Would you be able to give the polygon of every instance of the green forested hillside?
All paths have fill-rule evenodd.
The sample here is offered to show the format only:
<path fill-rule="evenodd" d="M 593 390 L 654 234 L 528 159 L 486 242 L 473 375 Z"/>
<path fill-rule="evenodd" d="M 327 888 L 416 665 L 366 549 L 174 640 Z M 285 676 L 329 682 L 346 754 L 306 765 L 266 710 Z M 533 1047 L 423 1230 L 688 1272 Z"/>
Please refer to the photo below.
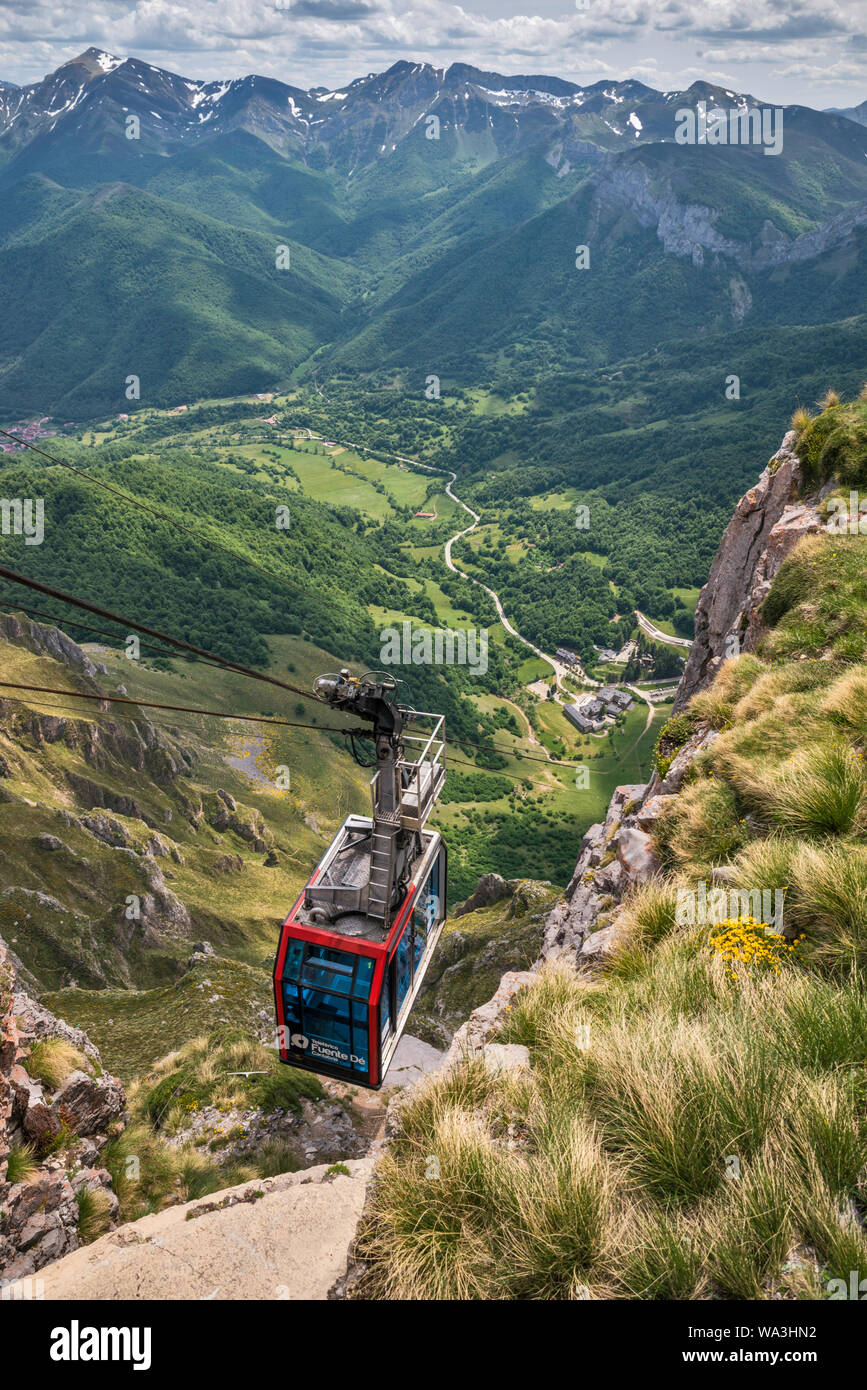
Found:
<path fill-rule="evenodd" d="M 165 514 L 165 521 L 107 494 L 89 481 L 30 455 L 6 463 L 3 485 L 11 495 L 44 497 L 47 544 L 32 548 L 19 536 L 0 539 L 0 556 L 13 569 L 231 659 L 261 665 L 270 659 L 265 634 L 303 635 L 346 661 L 373 667 L 380 663 L 382 644 L 367 605 L 391 608 L 432 627 L 438 622 L 435 605 L 392 570 L 411 574 L 413 565 L 390 546 L 388 524 L 366 531 L 357 510 L 321 504 L 288 486 L 282 469 L 271 479 L 238 470 L 220 451 L 177 448 L 150 453 L 132 443 L 113 443 L 100 450 L 64 445 L 69 462 Z M 472 687 L 473 677 L 464 666 L 451 666 L 440 672 L 416 665 L 395 672 L 409 681 L 415 706 L 437 708 L 447 715 L 451 730 L 481 744 L 491 737 L 468 713 L 459 693 Z M 499 649 L 490 649 L 490 681 L 508 688 L 511 680 Z M 74 617 L 64 605 L 42 598 L 41 606 L 69 624 Z M 7 583 L 3 592 L 14 603 L 28 600 Z M 288 507 L 288 524 L 278 529 L 277 510 Z"/>
<path fill-rule="evenodd" d="M 0 399 L 17 412 L 51 410 L 86 418 L 105 408 L 127 409 L 126 386 L 130 374 L 139 378 L 141 399 L 168 406 L 188 397 L 249 390 L 289 373 L 335 330 L 352 278 L 351 270 L 325 264 L 316 250 L 290 245 L 290 269 L 275 268 L 275 240 L 117 183 L 75 200 L 51 197 L 43 187 L 35 188 L 33 223 L 17 218 L 0 257 L 0 310 L 5 326 L 0 366 Z M 64 217 L 51 219 L 61 206 Z"/>

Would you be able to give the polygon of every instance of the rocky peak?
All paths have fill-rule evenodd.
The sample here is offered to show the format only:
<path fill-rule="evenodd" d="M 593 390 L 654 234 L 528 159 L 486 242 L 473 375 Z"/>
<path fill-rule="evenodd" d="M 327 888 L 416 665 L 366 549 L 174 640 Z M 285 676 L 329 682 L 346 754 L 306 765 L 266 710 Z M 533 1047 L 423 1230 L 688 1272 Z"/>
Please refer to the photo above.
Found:
<path fill-rule="evenodd" d="M 790 431 L 754 486 L 740 500 L 721 541 L 696 609 L 695 636 L 673 709 L 678 713 L 698 691 L 711 684 L 722 663 L 729 657 L 754 650 L 762 634 L 761 606 L 783 561 L 805 533 L 821 528 L 822 522 L 815 504 L 799 502 L 802 479 L 801 466 L 794 451 L 795 433 Z"/>
<path fill-rule="evenodd" d="M 123 64 L 125 60 L 110 54 L 92 45 L 85 51 L 61 65 L 57 72 L 61 72 L 67 68 L 83 69 L 90 77 L 97 77 L 112 71 Z"/>
<path fill-rule="evenodd" d="M 58 628 L 37 622 L 21 614 L 0 614 L 0 637 L 37 655 L 48 655 L 67 667 L 81 674 L 91 681 L 95 681 L 98 674 L 107 675 L 107 668 L 101 663 L 94 663 L 84 650 Z"/>

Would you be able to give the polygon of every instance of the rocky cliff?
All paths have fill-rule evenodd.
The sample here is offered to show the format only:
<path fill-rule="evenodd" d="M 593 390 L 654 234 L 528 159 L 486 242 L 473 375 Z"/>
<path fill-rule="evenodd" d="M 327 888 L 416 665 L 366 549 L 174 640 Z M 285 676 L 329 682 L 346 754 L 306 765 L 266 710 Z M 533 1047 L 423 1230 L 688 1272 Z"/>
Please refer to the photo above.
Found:
<path fill-rule="evenodd" d="M 0 940 L 0 1288 L 31 1276 L 49 1263 L 82 1245 L 88 1222 L 103 1230 L 114 1228 L 119 1205 L 108 1171 L 100 1164 L 100 1156 L 110 1138 L 123 1128 L 126 1100 L 121 1082 L 102 1071 L 99 1053 L 86 1034 L 54 1016 L 23 989 L 8 947 Z"/>
<path fill-rule="evenodd" d="M 764 630 L 759 610 L 783 561 L 804 535 L 821 528 L 822 520 L 818 510 L 821 494 L 800 501 L 803 484 L 802 467 L 794 450 L 795 432 L 790 430 L 755 485 L 739 501 L 721 542 L 696 608 L 694 640 L 675 700 L 674 713 L 681 711 L 696 693 L 709 685 L 725 660 L 756 649 Z"/>
<path fill-rule="evenodd" d="M 819 504 L 835 484 L 802 498 L 803 470 L 795 451 L 796 433 L 789 430 L 754 487 L 741 498 L 724 533 L 696 609 L 695 637 L 676 697 L 673 714 L 683 711 L 695 695 L 709 686 L 726 660 L 755 651 L 766 631 L 761 607 L 783 562 L 804 536 L 822 529 L 824 523 Z M 624 902 L 633 888 L 656 877 L 662 868 L 654 843 L 654 831 L 674 799 L 679 796 L 696 757 L 712 747 L 719 734 L 700 718 L 667 751 L 662 774 L 655 769 L 648 783 L 624 785 L 615 789 L 604 822 L 591 826 L 583 838 L 572 879 L 545 921 L 541 952 L 531 971 L 550 961 L 565 960 L 583 972 L 593 973 L 617 948 L 630 922 Z M 531 977 L 527 971 L 506 973 L 493 1000 L 479 1008 L 456 1033 L 447 1057 L 454 1059 L 483 1049 L 517 993 Z"/>
<path fill-rule="evenodd" d="M 655 230 L 667 253 L 678 256 L 689 256 L 697 267 L 704 266 L 706 258 L 726 258 L 745 271 L 762 272 L 811 260 L 852 242 L 858 230 L 867 224 L 867 205 L 860 203 L 837 214 L 798 236 L 792 238 L 768 219 L 763 224 L 757 246 L 725 235 L 718 228 L 719 211 L 705 205 L 679 199 L 670 178 L 639 163 L 627 164 L 609 157 L 604 162 L 602 170 L 594 176 L 596 218 L 609 221 L 625 214 L 633 216 L 641 226 Z"/>

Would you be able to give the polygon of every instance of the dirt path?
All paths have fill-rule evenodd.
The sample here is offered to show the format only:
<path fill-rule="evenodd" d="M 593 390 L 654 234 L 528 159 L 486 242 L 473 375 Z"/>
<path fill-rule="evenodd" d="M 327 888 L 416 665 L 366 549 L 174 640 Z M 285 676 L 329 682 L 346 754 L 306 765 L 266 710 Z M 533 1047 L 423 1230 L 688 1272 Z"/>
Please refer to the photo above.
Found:
<path fill-rule="evenodd" d="M 544 747 L 540 743 L 531 724 L 528 716 L 524 710 L 517 704 L 506 697 L 500 697 L 503 703 L 509 706 L 523 721 L 526 727 L 526 735 L 528 743 Z"/>
<path fill-rule="evenodd" d="M 655 713 L 655 706 L 648 696 L 635 685 L 630 685 L 626 687 L 633 695 L 645 702 L 648 706 L 648 710 L 644 728 L 623 756 L 623 762 L 634 752 L 641 740 L 651 727 Z"/>
<path fill-rule="evenodd" d="M 159 1213 L 124 1227 L 40 1270 L 46 1300 L 326 1300 L 330 1288 L 345 1271 L 348 1250 L 357 1228 L 375 1156 L 338 1165 L 347 1172 L 330 1173 L 327 1165 L 268 1179 L 259 1179 Z"/>

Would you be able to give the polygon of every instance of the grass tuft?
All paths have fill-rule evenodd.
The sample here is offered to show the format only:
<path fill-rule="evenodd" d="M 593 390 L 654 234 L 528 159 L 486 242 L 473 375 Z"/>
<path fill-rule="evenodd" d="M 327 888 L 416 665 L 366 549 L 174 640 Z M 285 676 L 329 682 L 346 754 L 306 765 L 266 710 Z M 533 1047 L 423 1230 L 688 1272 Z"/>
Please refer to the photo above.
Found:
<path fill-rule="evenodd" d="M 5 1181 L 10 1184 L 21 1182 L 27 1182 L 36 1174 L 39 1164 L 35 1149 L 32 1145 L 28 1144 L 13 1145 L 7 1153 L 7 1168 Z"/>
<path fill-rule="evenodd" d="M 779 829 L 792 836 L 838 836 L 861 832 L 867 819 L 867 774 L 862 757 L 841 741 L 822 746 L 801 748 L 779 767 L 771 767 L 740 779 L 741 790 Z"/>
<path fill-rule="evenodd" d="M 82 1185 L 76 1194 L 78 1209 L 78 1228 L 79 1236 L 83 1244 L 90 1244 L 106 1232 L 111 1225 L 111 1197 L 104 1189 L 91 1189 Z"/>
<path fill-rule="evenodd" d="M 83 1054 L 66 1040 L 59 1038 L 49 1038 L 38 1042 L 32 1047 L 25 1063 L 29 1075 L 53 1090 L 59 1089 L 75 1070 L 91 1071 L 89 1065 Z"/>

